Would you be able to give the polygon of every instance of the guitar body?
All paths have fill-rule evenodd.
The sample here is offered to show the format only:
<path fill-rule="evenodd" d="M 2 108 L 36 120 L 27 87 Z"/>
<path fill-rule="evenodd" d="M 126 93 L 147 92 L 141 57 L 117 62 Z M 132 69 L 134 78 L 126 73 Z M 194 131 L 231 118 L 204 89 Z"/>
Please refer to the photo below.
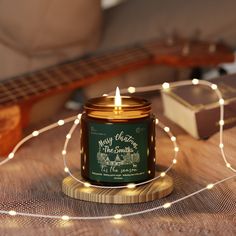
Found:
<path fill-rule="evenodd" d="M 22 139 L 23 133 L 23 128 L 30 124 L 35 124 L 42 120 L 52 116 L 63 106 L 70 96 L 71 92 L 64 92 L 63 94 L 59 94 L 52 96 L 44 98 L 44 99 L 32 102 L 27 102 L 23 104 L 0 108 L 0 158 L 8 155 L 12 150 L 17 143 Z"/>
<path fill-rule="evenodd" d="M 0 109 L 0 142 L 1 146 L 0 147 L 0 156 L 6 156 L 13 148 L 22 137 L 22 128 L 21 111 L 20 107 L 16 105 L 12 106 L 3 108 Z"/>
<path fill-rule="evenodd" d="M 53 114 L 68 97 L 70 92 L 74 89 L 93 84 L 97 81 L 111 78 L 130 71 L 136 70 L 148 65 L 163 65 L 175 67 L 189 67 L 214 66 L 223 63 L 234 61 L 234 54 L 232 50 L 223 44 L 215 44 L 199 41 L 178 40 L 170 41 L 161 41 L 158 40 L 135 45 L 118 50 L 82 57 L 73 61 L 41 70 L 14 78 L 0 81 L 0 157 L 6 156 L 13 148 L 22 137 L 22 129 L 27 126 L 30 120 L 36 122 Z M 38 101 L 39 105 L 33 106 Z M 33 112 L 31 112 L 31 107 L 33 107 Z M 30 117 L 32 113 L 34 117 Z M 44 101 L 49 98 L 51 99 Z"/>

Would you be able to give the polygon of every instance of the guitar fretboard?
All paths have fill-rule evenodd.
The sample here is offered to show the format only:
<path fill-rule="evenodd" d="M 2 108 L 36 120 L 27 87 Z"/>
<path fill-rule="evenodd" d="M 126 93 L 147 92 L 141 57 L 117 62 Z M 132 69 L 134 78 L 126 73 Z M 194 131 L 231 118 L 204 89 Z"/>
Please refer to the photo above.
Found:
<path fill-rule="evenodd" d="M 74 86 L 78 83 L 82 86 L 91 83 L 91 78 L 102 75 L 122 67 L 137 63 L 141 61 L 151 59 L 151 53 L 140 47 L 133 47 L 125 50 L 112 52 L 94 56 L 88 56 L 87 58 L 83 58 L 67 63 L 55 66 L 36 72 L 3 81 L 0 84 L 0 105 L 7 105 L 22 102 L 28 99 L 36 98 L 45 94 L 47 94 L 54 90 L 59 90 L 68 86 Z"/>
<path fill-rule="evenodd" d="M 4 106 L 18 103 L 22 103 L 28 100 L 36 99 L 56 92 L 73 89 L 87 85 L 106 77 L 111 77 L 130 70 L 139 68 L 148 64 L 162 64 L 174 66 L 195 66 L 216 65 L 225 62 L 230 62 L 234 60 L 234 53 L 226 46 L 221 44 L 217 44 L 198 41 L 178 40 L 174 42 L 156 40 L 145 43 L 121 49 L 83 57 L 76 60 L 44 69 L 14 78 L 0 81 L 0 106 Z"/>

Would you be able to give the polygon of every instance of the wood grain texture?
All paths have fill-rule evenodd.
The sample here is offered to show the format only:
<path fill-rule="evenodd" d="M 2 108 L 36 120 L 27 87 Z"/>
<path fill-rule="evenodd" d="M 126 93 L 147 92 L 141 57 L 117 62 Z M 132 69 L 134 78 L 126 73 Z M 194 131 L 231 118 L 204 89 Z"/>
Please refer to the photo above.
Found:
<path fill-rule="evenodd" d="M 102 189 L 90 187 L 86 187 L 82 184 L 73 179 L 71 176 L 65 178 L 62 183 L 62 191 L 68 196 L 76 199 L 94 202 L 105 203 L 123 204 L 134 203 L 138 203 L 151 201 L 162 198 L 170 194 L 173 190 L 173 179 L 167 175 L 164 177 L 156 180 L 150 183 L 131 189 L 125 188 L 127 189 Z M 75 175 L 78 179 L 82 175 L 79 173 Z M 157 171 L 155 175 L 158 175 Z"/>
<path fill-rule="evenodd" d="M 22 136 L 21 119 L 21 113 L 20 108 L 16 105 L 14 106 L 2 108 L 0 110 L 0 156 L 4 156 L 8 154 L 10 149 L 11 151 L 13 148 L 18 142 Z"/>

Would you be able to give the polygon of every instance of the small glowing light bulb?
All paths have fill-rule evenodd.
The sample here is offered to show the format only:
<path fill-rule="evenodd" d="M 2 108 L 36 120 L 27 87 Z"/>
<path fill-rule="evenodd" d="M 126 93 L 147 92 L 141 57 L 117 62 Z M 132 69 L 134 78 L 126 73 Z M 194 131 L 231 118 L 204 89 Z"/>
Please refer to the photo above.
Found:
<path fill-rule="evenodd" d="M 224 105 L 224 99 L 220 98 L 222 99 L 219 99 L 219 103 L 220 105 Z"/>
<path fill-rule="evenodd" d="M 65 167 L 64 170 L 64 172 L 68 173 L 69 172 L 69 168 L 67 167 Z"/>
<path fill-rule="evenodd" d="M 219 125 L 223 126 L 224 124 L 224 120 L 220 120 L 219 123 Z"/>
<path fill-rule="evenodd" d="M 231 164 L 230 163 L 226 163 L 226 167 L 230 168 L 231 166 Z"/>
<path fill-rule="evenodd" d="M 199 84 L 199 80 L 195 78 L 192 80 L 192 84 L 195 85 Z"/>
<path fill-rule="evenodd" d="M 68 139 L 72 138 L 71 137 L 71 134 L 67 134 L 66 137 Z"/>
<path fill-rule="evenodd" d="M 103 94 L 104 95 L 101 95 L 105 97 L 109 95 L 107 94 Z"/>
<path fill-rule="evenodd" d="M 70 217 L 66 215 L 64 215 L 60 218 L 62 218 L 62 220 L 67 221 L 71 218 Z"/>
<path fill-rule="evenodd" d="M 168 127 L 164 127 L 164 131 L 167 132 L 171 131 L 170 130 L 170 128 Z"/>
<path fill-rule="evenodd" d="M 175 147 L 174 150 L 175 152 L 179 152 L 179 147 Z"/>
<path fill-rule="evenodd" d="M 76 125 L 80 123 L 80 120 L 79 119 L 75 119 L 74 124 L 76 124 Z"/>
<path fill-rule="evenodd" d="M 131 94 L 136 92 L 136 88 L 134 87 L 128 87 L 128 92 L 131 93 Z"/>
<path fill-rule="evenodd" d="M 112 217 L 114 217 L 114 219 L 121 219 L 122 217 L 122 215 L 120 214 L 116 214 Z"/>
<path fill-rule="evenodd" d="M 92 185 L 90 183 L 86 182 L 84 184 L 85 187 L 90 187 Z"/>
<path fill-rule="evenodd" d="M 33 131 L 32 133 L 32 137 L 33 136 L 35 137 L 39 135 L 39 131 Z"/>
<path fill-rule="evenodd" d="M 224 148 L 224 144 L 222 143 L 220 143 L 219 146 L 222 150 Z"/>
<path fill-rule="evenodd" d="M 9 215 L 14 216 L 18 213 L 15 212 L 17 211 L 11 210 L 8 212 Z"/>
<path fill-rule="evenodd" d="M 208 189 L 212 189 L 214 186 L 214 184 L 209 184 L 205 187 Z"/>
<path fill-rule="evenodd" d="M 162 177 L 163 177 L 167 174 L 164 172 L 163 172 L 159 175 Z"/>
<path fill-rule="evenodd" d="M 171 141 L 175 142 L 176 141 L 176 137 L 174 136 L 172 136 L 171 139 Z"/>
<path fill-rule="evenodd" d="M 171 205 L 171 203 L 167 202 L 169 203 L 165 203 L 163 206 L 163 208 L 169 208 Z"/>
<path fill-rule="evenodd" d="M 65 125 L 63 124 L 65 123 L 64 120 L 60 120 L 57 122 L 59 126 Z"/>
<path fill-rule="evenodd" d="M 62 150 L 62 155 L 66 155 L 67 151 L 66 153 L 66 150 Z"/>
<path fill-rule="evenodd" d="M 131 189 L 136 187 L 137 186 L 133 183 L 131 183 L 127 185 L 128 186 L 126 187 Z"/>
<path fill-rule="evenodd" d="M 177 160 L 175 159 L 173 159 L 173 164 L 176 164 L 177 162 Z"/>
<path fill-rule="evenodd" d="M 159 121 L 156 117 L 155 122 L 157 125 L 159 122 Z"/>
<path fill-rule="evenodd" d="M 14 153 L 12 151 L 10 154 L 9 152 L 8 158 L 11 159 L 14 157 Z"/>
<path fill-rule="evenodd" d="M 211 86 L 212 90 L 216 90 L 218 88 L 216 84 L 212 84 Z"/>
<path fill-rule="evenodd" d="M 170 84 L 166 82 L 165 81 L 162 85 L 162 87 L 165 91 L 166 90 L 170 88 Z"/>
<path fill-rule="evenodd" d="M 77 116 L 78 119 L 81 119 L 82 114 L 80 112 Z"/>

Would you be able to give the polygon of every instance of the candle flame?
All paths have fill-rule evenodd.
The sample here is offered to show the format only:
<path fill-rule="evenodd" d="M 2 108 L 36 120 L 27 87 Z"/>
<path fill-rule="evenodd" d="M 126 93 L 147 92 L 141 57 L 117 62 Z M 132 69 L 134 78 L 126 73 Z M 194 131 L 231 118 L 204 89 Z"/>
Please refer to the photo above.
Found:
<path fill-rule="evenodd" d="M 120 109 L 122 105 L 122 99 L 121 99 L 119 87 L 116 87 L 115 100 L 115 108 L 116 108 Z"/>

